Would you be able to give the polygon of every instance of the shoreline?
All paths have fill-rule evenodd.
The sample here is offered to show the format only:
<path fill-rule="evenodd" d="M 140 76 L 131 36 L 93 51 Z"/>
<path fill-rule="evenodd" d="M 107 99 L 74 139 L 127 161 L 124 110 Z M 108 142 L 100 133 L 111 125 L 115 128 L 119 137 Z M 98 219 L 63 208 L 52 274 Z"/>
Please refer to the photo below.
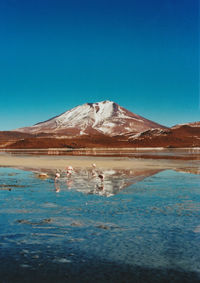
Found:
<path fill-rule="evenodd" d="M 78 156 L 44 155 L 16 155 L 5 153 L 0 153 L 0 167 L 10 167 L 22 169 L 29 168 L 33 170 L 54 170 L 59 169 L 63 170 L 70 165 L 76 168 L 81 168 L 79 169 L 87 168 L 91 168 L 92 164 L 95 163 L 98 169 L 108 169 L 112 168 L 119 169 L 135 169 L 139 170 L 150 169 L 173 169 L 177 168 L 186 167 L 200 166 L 200 160 L 187 160 L 154 159 L 133 158 L 121 157 L 106 157 L 84 156 Z"/>
<path fill-rule="evenodd" d="M 192 148 L 166 148 L 158 147 L 156 148 L 78 148 L 74 149 L 70 148 L 51 148 L 41 149 L 43 148 L 37 149 L 0 149 L 0 155 L 5 154 L 9 154 L 15 156 L 20 155 L 30 156 L 34 157 L 35 156 L 50 156 L 54 157 L 59 156 L 59 158 L 64 157 L 72 158 L 76 157 L 77 158 L 81 157 L 94 158 L 107 158 L 111 159 L 113 158 L 140 159 L 149 160 L 147 159 L 154 160 L 173 160 L 192 161 L 192 160 L 196 161 L 200 160 L 200 147 Z"/>
<path fill-rule="evenodd" d="M 4 148 L 0 148 L 0 151 L 6 152 L 9 151 L 37 151 L 47 151 L 51 150 L 70 151 L 78 151 L 82 150 L 84 151 L 91 150 L 91 151 L 95 150 L 99 151 L 103 150 L 104 151 L 108 150 L 115 151 L 115 150 L 122 151 L 142 151 L 140 150 L 149 151 L 160 151 L 164 150 L 168 151 L 179 150 L 196 150 L 200 151 L 200 147 L 93 147 L 75 148 L 65 148 L 67 147 L 61 148 L 55 148 L 51 147 L 49 148 L 18 148 L 14 149 Z"/>

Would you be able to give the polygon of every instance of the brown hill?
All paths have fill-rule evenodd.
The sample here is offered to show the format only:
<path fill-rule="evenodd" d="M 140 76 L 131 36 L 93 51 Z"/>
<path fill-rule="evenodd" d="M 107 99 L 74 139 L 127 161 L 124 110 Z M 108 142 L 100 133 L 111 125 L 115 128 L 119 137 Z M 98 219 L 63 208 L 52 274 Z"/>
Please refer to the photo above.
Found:
<path fill-rule="evenodd" d="M 20 140 L 23 140 L 27 138 L 33 137 L 34 136 L 28 133 L 23 133 L 15 131 L 0 131 L 0 147 L 2 147 L 3 148 L 8 146 Z"/>
<path fill-rule="evenodd" d="M 125 141 L 120 140 L 120 138 L 114 137 L 110 137 L 103 135 L 98 134 L 100 135 L 96 135 L 90 136 L 86 135 L 79 137 L 71 137 L 66 138 L 58 137 L 49 137 L 49 135 L 46 137 L 37 136 L 33 137 L 29 137 L 25 139 L 21 139 L 16 141 L 11 144 L 10 144 L 5 148 L 14 149 L 32 149 L 59 148 L 84 148 L 115 147 L 126 147 L 128 143 Z"/>
<path fill-rule="evenodd" d="M 159 129 L 149 130 L 134 136 L 130 136 L 129 135 L 128 140 L 131 146 L 136 147 L 178 147 L 176 148 L 185 147 L 199 147 L 200 145 L 200 127 L 198 126 L 191 126 L 188 124 L 184 125 L 173 127 L 170 129 L 163 130 Z"/>

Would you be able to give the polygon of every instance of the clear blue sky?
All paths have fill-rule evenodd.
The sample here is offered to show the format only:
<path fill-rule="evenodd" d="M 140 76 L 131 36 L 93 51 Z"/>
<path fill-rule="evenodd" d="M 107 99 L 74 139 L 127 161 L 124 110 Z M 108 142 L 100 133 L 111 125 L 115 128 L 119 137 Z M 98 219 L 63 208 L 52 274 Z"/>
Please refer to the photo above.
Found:
<path fill-rule="evenodd" d="M 7 130 L 34 124 L 47 119 L 85 102 L 95 102 L 105 100 L 112 100 L 133 112 L 165 125 L 171 126 L 175 124 L 200 120 L 199 91 L 199 24 L 198 20 L 199 14 L 198 0 L 52 0 L 0 0 L 0 7 L 0 113 L 0 130 Z"/>

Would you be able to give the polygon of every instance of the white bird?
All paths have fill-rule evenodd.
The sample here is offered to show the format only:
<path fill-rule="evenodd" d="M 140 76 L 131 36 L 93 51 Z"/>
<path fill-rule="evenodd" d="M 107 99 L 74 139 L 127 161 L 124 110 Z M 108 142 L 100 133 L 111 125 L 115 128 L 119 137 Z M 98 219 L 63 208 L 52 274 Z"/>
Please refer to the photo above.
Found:
<path fill-rule="evenodd" d="M 73 171 L 74 170 L 72 166 L 69 166 L 65 168 L 69 171 Z"/>
<path fill-rule="evenodd" d="M 74 170 L 72 166 L 70 166 L 66 167 L 67 172 L 66 170 L 67 176 L 68 177 L 69 177 L 73 174 L 72 173 Z"/>
<path fill-rule="evenodd" d="M 55 182 L 59 177 L 60 179 L 60 173 L 56 173 L 55 176 Z"/>

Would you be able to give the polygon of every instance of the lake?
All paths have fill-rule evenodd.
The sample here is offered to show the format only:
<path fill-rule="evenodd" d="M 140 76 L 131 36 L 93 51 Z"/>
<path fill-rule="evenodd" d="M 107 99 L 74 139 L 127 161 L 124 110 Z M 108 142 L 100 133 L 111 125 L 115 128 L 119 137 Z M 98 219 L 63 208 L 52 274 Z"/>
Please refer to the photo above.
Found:
<path fill-rule="evenodd" d="M 136 282 L 200 282 L 200 176 L 197 164 L 196 168 L 190 169 L 167 170 L 145 169 L 140 171 L 117 169 L 100 170 L 105 178 L 103 182 L 92 176 L 92 170 L 84 169 L 75 170 L 71 177 L 67 177 L 64 172 L 55 183 L 53 171 L 48 171 L 48 178 L 41 178 L 34 172 L 4 167 L 0 167 L 0 282 Z"/>

